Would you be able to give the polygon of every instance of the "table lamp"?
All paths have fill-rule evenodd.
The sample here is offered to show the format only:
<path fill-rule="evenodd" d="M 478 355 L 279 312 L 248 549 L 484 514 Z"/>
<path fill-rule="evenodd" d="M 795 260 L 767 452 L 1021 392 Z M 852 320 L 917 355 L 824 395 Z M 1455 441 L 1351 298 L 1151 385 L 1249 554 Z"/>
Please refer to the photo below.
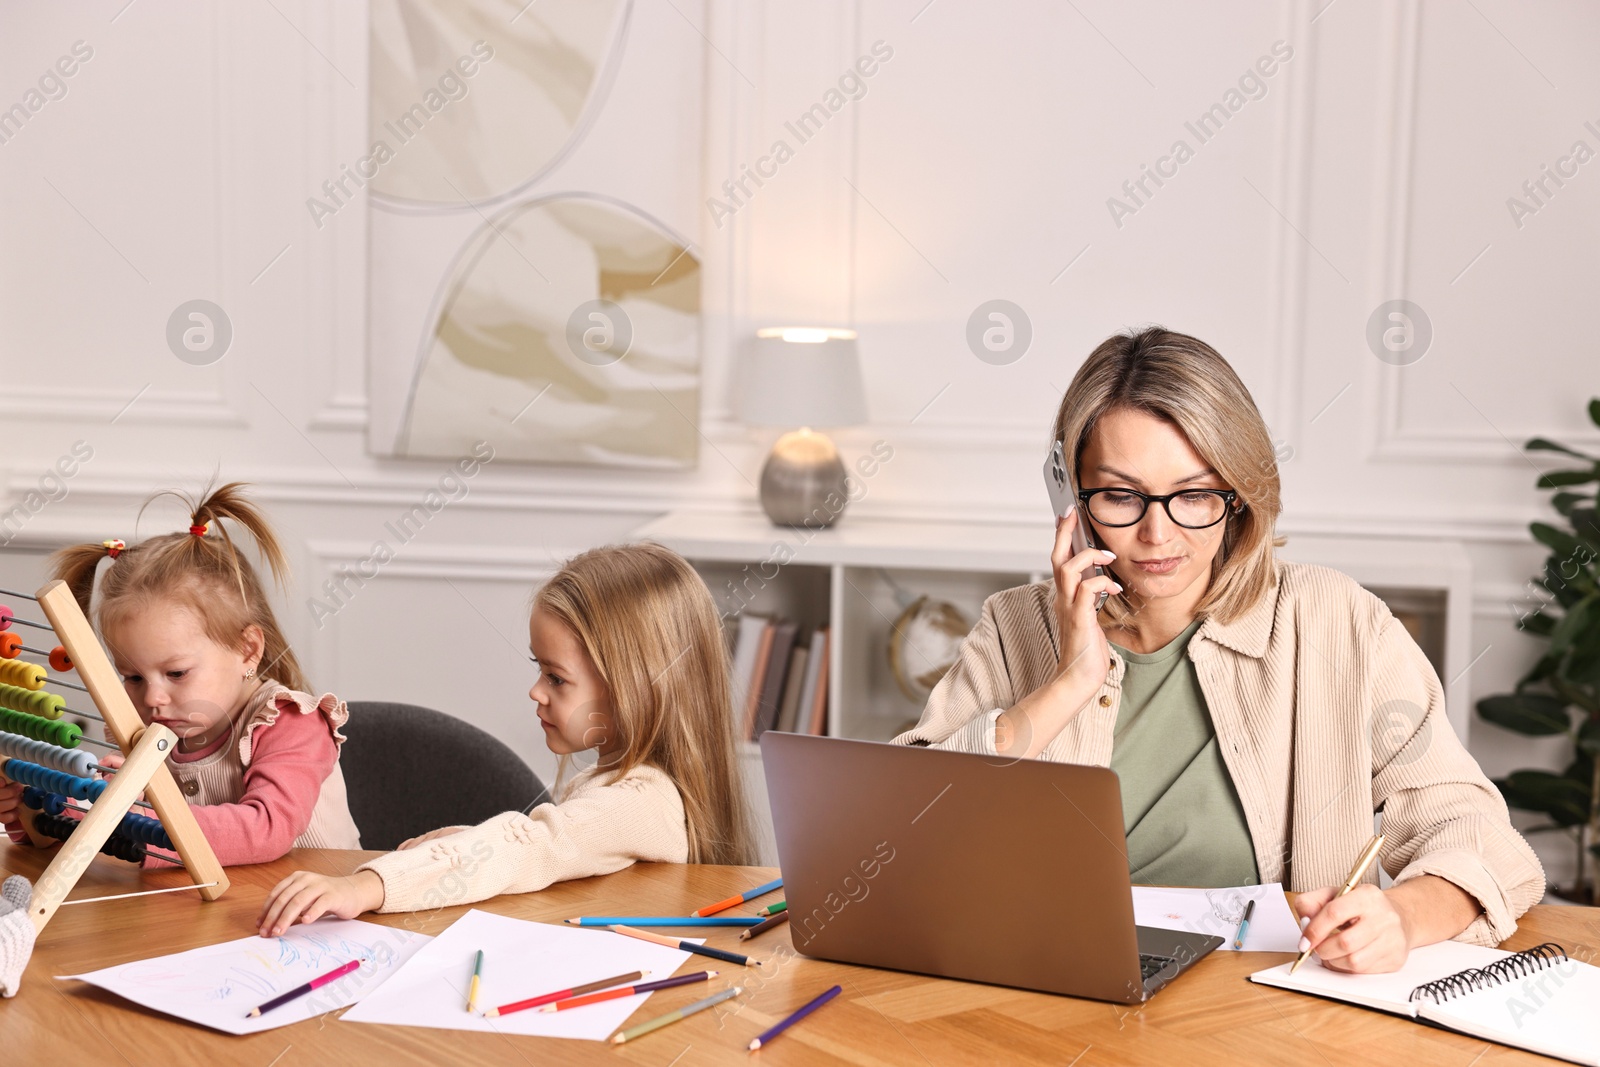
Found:
<path fill-rule="evenodd" d="M 778 438 L 766 460 L 760 478 L 760 501 L 765 512 L 776 525 L 812 528 L 828 527 L 842 514 L 848 498 L 845 467 L 832 440 L 812 427 L 836 427 L 865 423 L 867 414 L 854 330 L 810 327 L 775 327 L 758 329 L 754 345 L 743 364 L 734 407 L 739 419 L 758 426 L 800 427 Z"/>

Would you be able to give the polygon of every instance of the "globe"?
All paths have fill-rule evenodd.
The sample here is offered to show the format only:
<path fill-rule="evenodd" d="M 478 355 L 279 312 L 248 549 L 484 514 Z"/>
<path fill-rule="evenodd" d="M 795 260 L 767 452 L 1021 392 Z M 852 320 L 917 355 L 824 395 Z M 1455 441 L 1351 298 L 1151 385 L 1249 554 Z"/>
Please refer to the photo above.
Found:
<path fill-rule="evenodd" d="M 897 685 L 908 699 L 920 704 L 925 703 L 935 686 L 955 663 L 961 643 L 973 626 L 958 607 L 948 602 L 921 596 L 908 605 L 896 621 L 890 632 L 888 647 L 889 664 Z"/>

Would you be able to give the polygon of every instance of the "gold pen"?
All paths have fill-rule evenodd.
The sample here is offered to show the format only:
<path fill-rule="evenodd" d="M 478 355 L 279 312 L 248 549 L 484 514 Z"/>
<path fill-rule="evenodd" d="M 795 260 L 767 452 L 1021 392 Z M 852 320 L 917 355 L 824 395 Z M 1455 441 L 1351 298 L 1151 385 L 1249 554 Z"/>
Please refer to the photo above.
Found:
<path fill-rule="evenodd" d="M 1362 878 L 1366 871 L 1378 854 L 1385 840 L 1384 835 L 1378 834 L 1371 839 L 1356 861 L 1344 883 L 1332 899 L 1337 899 L 1348 893 Z M 1304 963 L 1313 950 L 1309 948 L 1301 952 L 1288 972 L 1292 975 Z"/>

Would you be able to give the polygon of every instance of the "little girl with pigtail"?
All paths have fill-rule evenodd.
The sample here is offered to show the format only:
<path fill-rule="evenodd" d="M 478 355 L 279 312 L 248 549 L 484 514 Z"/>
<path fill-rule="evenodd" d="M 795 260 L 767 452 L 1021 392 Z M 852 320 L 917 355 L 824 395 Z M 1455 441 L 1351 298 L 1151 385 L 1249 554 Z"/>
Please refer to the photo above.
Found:
<path fill-rule="evenodd" d="M 295 847 L 358 849 L 360 837 L 348 809 L 339 756 L 347 705 L 332 694 L 311 695 L 251 564 L 236 548 L 229 524 L 247 532 L 281 586 L 287 567 L 280 545 L 260 511 L 246 499 L 241 483 L 230 483 L 196 501 L 181 495 L 192 515 L 189 528 L 126 546 L 120 541 L 70 546 L 50 557 L 52 575 L 66 583 L 88 616 L 96 621 L 113 663 L 142 721 L 163 723 L 180 738 L 168 765 L 218 860 L 225 866 L 268 862 Z M 0 784 L 0 819 L 15 842 L 27 841 L 18 821 L 19 785 Z M 117 767 L 121 758 L 109 755 L 100 762 Z"/>

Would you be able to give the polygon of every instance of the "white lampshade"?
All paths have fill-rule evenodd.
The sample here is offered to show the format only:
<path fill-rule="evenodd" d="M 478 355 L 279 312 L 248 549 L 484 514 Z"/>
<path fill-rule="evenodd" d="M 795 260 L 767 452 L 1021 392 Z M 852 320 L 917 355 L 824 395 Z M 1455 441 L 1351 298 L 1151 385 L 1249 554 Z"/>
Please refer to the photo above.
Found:
<path fill-rule="evenodd" d="M 787 427 L 837 427 L 864 423 L 868 415 L 856 344 L 856 333 L 852 330 L 805 327 L 776 327 L 760 329 L 736 380 L 735 412 L 742 421 L 753 424 Z"/>

